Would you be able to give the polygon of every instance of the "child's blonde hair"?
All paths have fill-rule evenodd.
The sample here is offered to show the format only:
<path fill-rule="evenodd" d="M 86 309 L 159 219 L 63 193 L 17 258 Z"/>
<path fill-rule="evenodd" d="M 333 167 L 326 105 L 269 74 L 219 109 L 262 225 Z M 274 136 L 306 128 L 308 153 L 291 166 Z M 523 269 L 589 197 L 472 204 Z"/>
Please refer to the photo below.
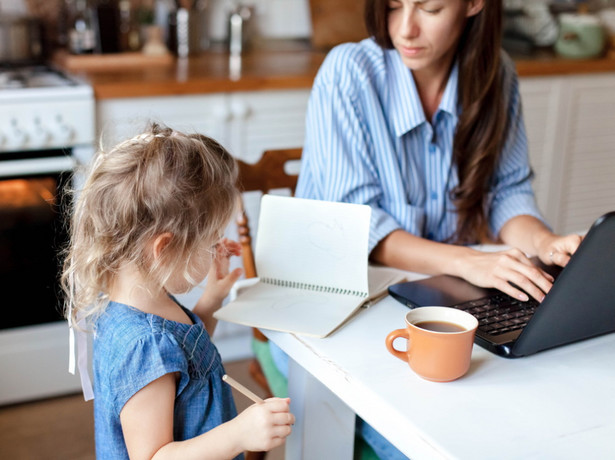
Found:
<path fill-rule="evenodd" d="M 71 222 L 71 242 L 66 252 L 62 282 L 66 298 L 65 314 L 77 325 L 77 313 L 80 319 L 98 315 L 103 311 L 108 300 L 108 293 L 115 274 L 125 264 L 134 264 L 144 274 L 148 284 L 145 289 L 160 290 L 174 273 L 182 273 L 187 282 L 193 286 L 200 281 L 191 279 L 188 270 L 194 249 L 205 240 L 215 244 L 233 214 L 238 194 L 236 187 L 237 167 L 231 155 L 215 140 L 200 134 L 183 134 L 154 123 L 142 134 L 121 143 L 108 152 L 101 149 L 94 158 L 84 188 L 79 192 Z M 155 237 L 167 232 L 172 235 L 171 241 L 162 251 L 155 261 L 146 250 Z"/>

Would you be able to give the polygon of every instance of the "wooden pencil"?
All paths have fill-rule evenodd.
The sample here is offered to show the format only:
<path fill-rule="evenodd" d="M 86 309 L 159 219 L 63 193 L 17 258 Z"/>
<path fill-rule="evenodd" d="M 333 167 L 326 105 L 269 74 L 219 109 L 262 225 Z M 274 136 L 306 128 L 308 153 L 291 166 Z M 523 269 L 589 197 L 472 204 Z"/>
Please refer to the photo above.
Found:
<path fill-rule="evenodd" d="M 225 373 L 221 379 L 231 386 L 250 399 L 256 403 L 260 403 L 264 400 L 258 396 L 250 390 L 240 383 L 231 377 L 226 374 Z"/>

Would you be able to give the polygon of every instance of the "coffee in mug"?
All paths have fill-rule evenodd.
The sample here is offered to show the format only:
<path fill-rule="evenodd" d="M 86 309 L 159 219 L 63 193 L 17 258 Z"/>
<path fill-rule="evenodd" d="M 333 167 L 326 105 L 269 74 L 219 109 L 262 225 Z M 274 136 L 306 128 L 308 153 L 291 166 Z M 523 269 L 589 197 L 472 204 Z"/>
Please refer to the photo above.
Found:
<path fill-rule="evenodd" d="M 386 338 L 387 349 L 396 357 L 408 363 L 412 370 L 424 379 L 442 382 L 454 380 L 464 375 L 469 370 L 474 338 L 478 323 L 477 319 L 469 313 L 454 308 L 444 307 L 420 307 L 410 311 L 405 315 L 406 328 L 393 331 Z M 393 342 L 398 338 L 403 338 L 408 341 L 406 350 L 402 351 L 395 349 Z"/>

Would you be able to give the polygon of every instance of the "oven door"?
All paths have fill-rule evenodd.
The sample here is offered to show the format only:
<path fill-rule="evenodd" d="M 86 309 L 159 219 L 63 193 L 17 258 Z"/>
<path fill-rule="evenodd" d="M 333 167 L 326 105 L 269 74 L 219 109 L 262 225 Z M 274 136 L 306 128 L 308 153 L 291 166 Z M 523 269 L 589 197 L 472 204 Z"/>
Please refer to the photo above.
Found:
<path fill-rule="evenodd" d="M 79 388 L 78 377 L 68 374 L 68 327 L 62 316 L 63 298 L 59 283 L 61 268 L 61 252 L 68 240 L 68 218 L 71 201 L 66 189 L 72 179 L 75 161 L 70 151 L 61 150 L 13 153 L 0 152 L 0 287 L 2 294 L 3 313 L 0 317 L 0 366 L 2 370 L 0 378 L 0 405 L 75 391 Z"/>
<path fill-rule="evenodd" d="M 60 253 L 67 243 L 67 219 L 70 201 L 65 189 L 70 182 L 73 169 L 73 159 L 62 151 L 38 151 L 35 158 L 16 160 L 0 162 L 0 227 L 0 290 L 8 307 L 0 318 L 0 330 L 62 320 L 62 297 L 59 287 L 59 275 L 61 271 Z"/>

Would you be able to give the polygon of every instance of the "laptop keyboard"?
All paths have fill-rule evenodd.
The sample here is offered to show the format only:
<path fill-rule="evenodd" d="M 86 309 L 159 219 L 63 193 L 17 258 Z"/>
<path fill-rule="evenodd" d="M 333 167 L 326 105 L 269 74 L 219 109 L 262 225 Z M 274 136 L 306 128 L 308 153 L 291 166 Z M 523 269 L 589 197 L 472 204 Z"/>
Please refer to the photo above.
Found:
<path fill-rule="evenodd" d="M 522 329 L 532 317 L 539 304 L 536 300 L 532 299 L 526 302 L 519 301 L 505 294 L 495 294 L 497 295 L 462 303 L 454 307 L 465 311 L 478 318 L 480 330 L 491 335 L 498 335 L 517 330 Z"/>

